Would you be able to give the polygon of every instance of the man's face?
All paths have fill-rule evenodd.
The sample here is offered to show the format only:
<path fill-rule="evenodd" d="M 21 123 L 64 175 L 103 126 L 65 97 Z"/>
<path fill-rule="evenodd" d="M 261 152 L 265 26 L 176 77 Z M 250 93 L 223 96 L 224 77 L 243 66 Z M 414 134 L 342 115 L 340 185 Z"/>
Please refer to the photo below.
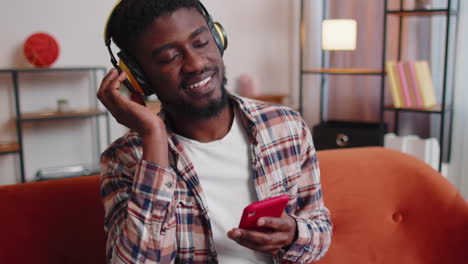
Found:
<path fill-rule="evenodd" d="M 180 114 L 194 118 L 205 119 L 217 114 L 226 106 L 227 98 L 224 88 L 224 66 L 220 52 L 210 32 L 204 17 L 195 8 L 182 8 L 169 15 L 162 16 L 156 19 L 147 31 L 137 40 L 136 53 L 137 60 L 143 69 L 147 78 L 155 90 L 158 97 L 164 105 L 165 109 L 169 112 Z"/>

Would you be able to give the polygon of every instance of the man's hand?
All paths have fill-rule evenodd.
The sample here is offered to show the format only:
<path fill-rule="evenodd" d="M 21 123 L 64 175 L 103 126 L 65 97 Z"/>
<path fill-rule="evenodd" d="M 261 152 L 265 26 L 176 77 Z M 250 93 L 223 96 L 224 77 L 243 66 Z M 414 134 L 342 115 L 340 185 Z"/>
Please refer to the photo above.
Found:
<path fill-rule="evenodd" d="M 256 251 L 258 251 L 273 255 L 276 255 L 280 249 L 288 247 L 296 238 L 297 223 L 294 218 L 284 212 L 281 218 L 265 217 L 258 219 L 257 226 L 273 230 L 269 232 L 264 232 L 235 228 L 228 232 L 228 237 L 241 245 Z"/>
<path fill-rule="evenodd" d="M 126 74 L 123 72 L 119 75 L 116 69 L 112 69 L 104 78 L 97 93 L 97 97 L 110 112 L 119 123 L 137 132 L 142 136 L 150 134 L 164 125 L 161 119 L 154 113 L 143 105 L 120 94 L 119 90 L 121 83 L 126 79 Z"/>
<path fill-rule="evenodd" d="M 168 157 L 168 147 L 166 127 L 162 119 L 145 106 L 143 101 L 139 95 L 133 95 L 131 99 L 121 95 L 119 91 L 121 84 L 126 78 L 126 75 L 123 71 L 120 75 L 116 69 L 112 69 L 104 78 L 97 93 L 98 98 L 119 123 L 138 133 L 141 137 L 143 141 L 143 159 L 147 161 L 155 163 L 165 167 L 169 166 Z"/>

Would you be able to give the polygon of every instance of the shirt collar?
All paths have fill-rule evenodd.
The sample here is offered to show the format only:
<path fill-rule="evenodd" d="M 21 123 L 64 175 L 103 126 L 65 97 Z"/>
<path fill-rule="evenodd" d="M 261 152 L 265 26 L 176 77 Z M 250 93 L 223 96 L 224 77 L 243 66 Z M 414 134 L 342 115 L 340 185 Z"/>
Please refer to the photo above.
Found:
<path fill-rule="evenodd" d="M 251 143 L 255 145 L 257 144 L 257 131 L 258 121 L 254 116 L 252 103 L 247 99 L 228 91 L 229 99 L 233 104 L 239 114 L 239 117 L 243 126 L 246 130 L 248 136 Z M 168 136 L 168 140 L 170 149 L 174 152 L 173 154 L 177 156 L 181 152 L 183 151 L 183 146 L 172 131 L 170 124 L 167 120 L 166 111 L 165 113 L 164 108 L 162 108 L 159 115 L 163 120 L 166 125 Z"/>

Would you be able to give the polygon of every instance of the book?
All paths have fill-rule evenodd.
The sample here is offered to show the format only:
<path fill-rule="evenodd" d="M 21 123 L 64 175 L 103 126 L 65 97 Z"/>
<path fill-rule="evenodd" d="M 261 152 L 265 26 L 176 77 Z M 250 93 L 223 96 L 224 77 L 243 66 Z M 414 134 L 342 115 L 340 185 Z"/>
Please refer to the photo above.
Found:
<path fill-rule="evenodd" d="M 427 61 L 416 61 L 415 64 L 416 75 L 418 80 L 419 85 L 422 97 L 423 105 L 426 108 L 430 108 L 436 105 L 435 91 L 434 89 L 431 72 Z"/>
<path fill-rule="evenodd" d="M 414 94 L 414 103 L 415 107 L 422 108 L 423 106 L 421 92 L 417 77 L 416 75 L 415 66 L 414 67 L 415 62 L 413 61 L 407 61 L 405 64 L 405 68 L 410 85 L 410 91 L 411 89 L 413 96 Z"/>
<path fill-rule="evenodd" d="M 410 61 L 404 61 L 406 62 L 402 62 L 402 66 L 405 78 L 407 83 L 409 96 L 410 98 L 411 105 L 409 106 L 412 108 L 420 108 L 423 106 L 419 104 L 418 103 L 418 99 L 417 101 L 414 85 L 413 79 L 411 75 L 411 72 L 409 67 L 410 63 Z M 417 84 L 417 79 L 416 82 Z"/>
<path fill-rule="evenodd" d="M 398 79 L 396 67 L 396 62 L 392 61 L 387 61 L 386 64 L 386 70 L 390 87 L 393 102 L 393 106 L 396 108 L 401 108 L 402 106 L 402 99 L 400 91 L 401 91 L 400 86 Z"/>
<path fill-rule="evenodd" d="M 400 83 L 401 95 L 403 99 L 403 106 L 406 107 L 412 107 L 412 101 L 411 101 L 409 89 L 406 75 L 403 67 L 403 63 L 404 62 L 400 61 L 396 63 L 397 73 L 398 78 Z"/>

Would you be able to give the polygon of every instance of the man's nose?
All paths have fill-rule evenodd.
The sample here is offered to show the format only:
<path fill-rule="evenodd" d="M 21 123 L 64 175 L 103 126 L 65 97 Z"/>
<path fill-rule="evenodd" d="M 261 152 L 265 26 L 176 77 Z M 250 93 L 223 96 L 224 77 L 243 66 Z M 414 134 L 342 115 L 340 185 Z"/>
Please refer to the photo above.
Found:
<path fill-rule="evenodd" d="M 183 71 L 186 73 L 194 73 L 202 71 L 205 66 L 205 59 L 204 55 L 192 50 L 187 50 L 189 51 L 186 51 L 184 63 L 183 67 Z"/>

